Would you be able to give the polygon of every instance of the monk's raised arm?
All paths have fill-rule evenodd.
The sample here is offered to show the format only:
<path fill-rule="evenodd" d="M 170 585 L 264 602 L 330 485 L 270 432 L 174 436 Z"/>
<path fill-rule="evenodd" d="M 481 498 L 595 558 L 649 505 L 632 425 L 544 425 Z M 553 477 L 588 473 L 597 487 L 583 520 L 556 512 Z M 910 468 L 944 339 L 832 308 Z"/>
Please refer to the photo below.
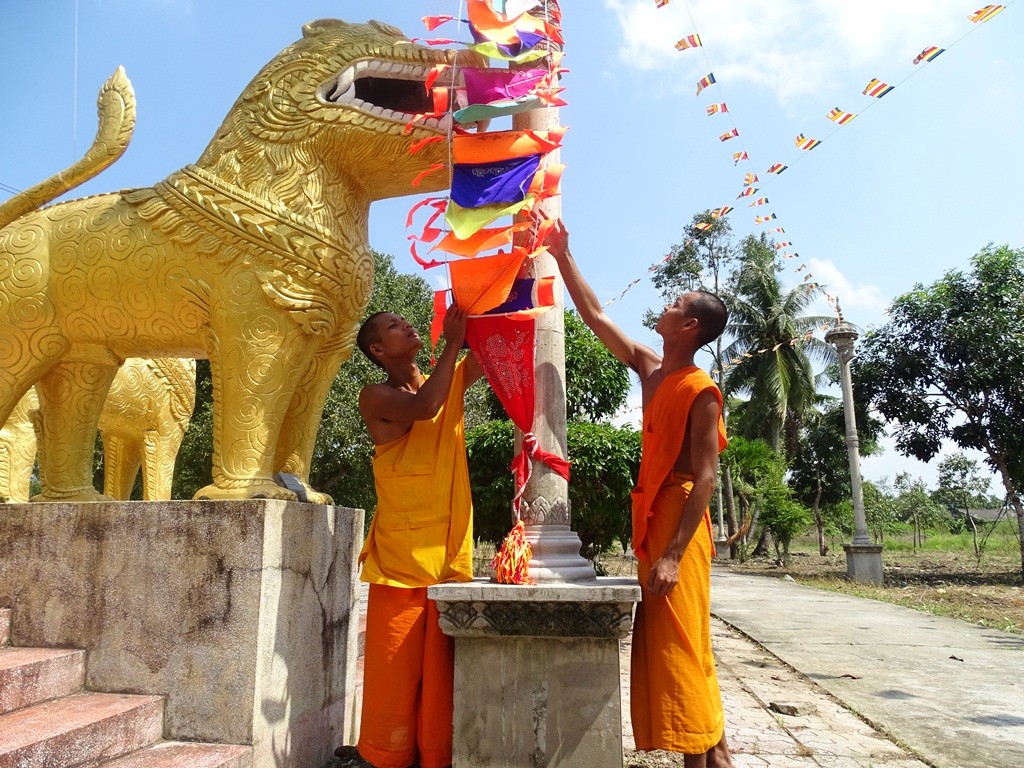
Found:
<path fill-rule="evenodd" d="M 615 357 L 643 377 L 660 363 L 660 359 L 654 351 L 628 337 L 611 319 L 604 311 L 595 293 L 583 277 L 568 247 L 568 233 L 562 221 L 557 220 L 545 243 L 557 264 L 563 280 L 581 318 Z"/>

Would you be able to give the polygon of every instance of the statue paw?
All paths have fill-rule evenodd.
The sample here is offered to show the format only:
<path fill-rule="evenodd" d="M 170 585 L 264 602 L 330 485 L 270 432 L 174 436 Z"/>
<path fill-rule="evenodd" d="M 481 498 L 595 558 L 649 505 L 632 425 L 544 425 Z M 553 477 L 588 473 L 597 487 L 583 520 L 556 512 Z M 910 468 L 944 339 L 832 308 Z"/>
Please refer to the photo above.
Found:
<path fill-rule="evenodd" d="M 308 503 L 320 505 L 332 505 L 335 504 L 331 495 L 313 490 L 307 486 L 306 494 Z"/>
<path fill-rule="evenodd" d="M 104 494 L 97 491 L 93 488 L 84 488 L 68 491 L 55 491 L 51 489 L 44 490 L 42 493 L 32 496 L 30 502 L 105 502 L 116 501 L 113 497 Z"/>
<path fill-rule="evenodd" d="M 269 480 L 254 480 L 249 484 L 240 487 L 224 488 L 212 484 L 200 489 L 194 496 L 194 500 L 233 500 L 256 499 L 278 499 L 288 501 L 297 501 L 297 495 L 292 491 Z"/>

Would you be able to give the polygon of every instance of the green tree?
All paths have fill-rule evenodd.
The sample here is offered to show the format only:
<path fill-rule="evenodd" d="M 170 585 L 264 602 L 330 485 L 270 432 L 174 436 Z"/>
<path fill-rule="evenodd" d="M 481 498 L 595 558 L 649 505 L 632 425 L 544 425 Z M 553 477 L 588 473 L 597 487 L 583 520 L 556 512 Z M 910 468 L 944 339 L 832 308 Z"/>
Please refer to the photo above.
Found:
<path fill-rule="evenodd" d="M 923 546 L 926 531 L 935 527 L 938 523 L 949 520 L 948 512 L 932 499 L 923 480 L 915 478 L 904 472 L 897 475 L 893 485 L 897 495 L 894 501 L 896 519 L 911 525 L 914 548 Z"/>
<path fill-rule="evenodd" d="M 973 549 L 976 559 L 981 560 L 981 549 L 979 544 L 977 525 L 970 512 L 971 508 L 981 508 L 987 505 L 991 480 L 981 474 L 979 464 L 960 451 L 945 457 L 938 465 L 938 487 L 933 496 L 934 500 L 946 507 L 952 515 L 957 515 L 962 511 L 965 524 L 971 529 Z"/>
<path fill-rule="evenodd" d="M 763 503 L 762 519 L 772 536 L 775 546 L 777 558 L 783 565 L 788 565 L 790 560 L 789 550 L 792 539 L 804 531 L 811 523 L 813 519 L 809 510 L 793 498 L 792 490 L 778 477 L 763 490 Z"/>
<path fill-rule="evenodd" d="M 575 311 L 569 310 L 565 312 L 565 352 L 567 416 L 570 421 L 584 421 L 595 422 L 606 421 L 620 409 L 625 402 L 630 388 L 629 371 L 600 341 L 585 325 Z"/>
<path fill-rule="evenodd" d="M 736 412 L 740 433 L 749 438 L 761 437 L 774 449 L 792 459 L 797 450 L 797 436 L 804 419 L 814 408 L 817 391 L 811 359 L 829 362 L 834 356 L 833 348 L 809 334 L 829 318 L 803 314 L 817 290 L 812 284 L 802 283 L 789 290 L 784 289 L 779 279 L 780 265 L 770 241 L 763 235 L 745 237 L 741 245 L 743 255 L 735 281 L 735 292 L 729 300 L 730 317 L 729 330 L 734 340 L 722 354 L 731 365 L 725 379 L 725 392 L 729 394 L 747 394 L 749 399 Z"/>
<path fill-rule="evenodd" d="M 875 541 L 882 543 L 887 533 L 896 532 L 898 523 L 894 496 L 884 482 L 878 484 L 865 480 L 862 486 L 863 498 L 866 522 Z M 850 511 L 850 517 L 852 521 L 852 505 Z"/>
<path fill-rule="evenodd" d="M 866 336 L 855 365 L 855 383 L 893 427 L 898 450 L 926 462 L 935 456 L 947 439 L 960 447 L 980 450 L 1001 479 L 1006 496 L 1016 513 L 1021 556 L 1021 573 L 1024 578 L 1024 506 L 1019 495 L 1024 483 L 1024 367 L 1024 249 L 988 246 L 972 258 L 970 273 L 954 269 L 930 286 L 917 285 L 914 290 L 896 299 L 889 308 L 889 322 Z"/>
<path fill-rule="evenodd" d="M 776 478 L 781 478 L 785 470 L 784 459 L 761 439 L 747 439 L 741 436 L 733 436 L 720 458 L 720 463 L 732 479 L 731 487 L 722 490 L 735 494 L 735 502 L 739 512 L 737 531 L 749 532 L 756 530 L 763 494 Z M 746 556 L 745 542 L 748 536 L 742 535 L 738 543 L 737 554 L 742 561 Z"/>
<path fill-rule="evenodd" d="M 826 528 L 838 505 L 851 498 L 852 492 L 848 452 L 845 439 L 845 416 L 842 402 L 832 397 L 822 397 L 823 408 L 819 411 L 805 415 L 798 437 L 798 449 L 790 464 L 791 471 L 789 482 L 796 499 L 809 508 L 815 521 L 819 553 L 823 556 L 827 553 Z M 871 415 L 864 404 L 855 404 L 855 417 L 858 428 L 860 456 L 872 455 L 878 448 L 877 438 L 883 426 L 879 420 Z"/>

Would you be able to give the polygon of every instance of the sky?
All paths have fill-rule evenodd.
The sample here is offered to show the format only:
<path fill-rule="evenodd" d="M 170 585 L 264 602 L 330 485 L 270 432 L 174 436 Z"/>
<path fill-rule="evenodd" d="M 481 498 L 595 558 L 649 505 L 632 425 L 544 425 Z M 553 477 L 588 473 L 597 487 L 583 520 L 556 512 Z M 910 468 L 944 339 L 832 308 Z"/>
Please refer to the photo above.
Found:
<path fill-rule="evenodd" d="M 806 272 L 838 298 L 847 320 L 864 329 L 882 324 L 891 299 L 952 269 L 968 269 L 970 258 L 988 243 L 1024 247 L 1024 228 L 1015 200 L 1024 170 L 1024 56 L 1024 3 L 1004 3 L 1006 10 L 983 25 L 967 21 L 979 0 L 771 0 L 674 0 L 659 10 L 653 0 L 563 0 L 566 99 L 559 119 L 571 128 L 565 138 L 562 207 L 574 254 L 613 318 L 633 337 L 655 346 L 657 338 L 639 322 L 645 310 L 663 304 L 647 278 L 649 266 L 663 259 L 696 212 L 731 204 L 730 224 L 738 237 L 764 229 L 753 224 L 754 214 L 773 212 L 798 258 L 788 261 L 783 281 L 794 285 Z M 139 122 L 126 156 L 69 197 L 151 184 L 198 158 L 236 97 L 265 62 L 301 35 L 301 24 L 319 18 L 386 21 L 413 36 L 467 38 L 453 23 L 428 34 L 419 19 L 424 15 L 465 15 L 456 0 L 246 0 L 0 0 L 0 69 L 4 74 L 5 119 L 0 122 L 0 195 L 27 188 L 75 161 L 88 147 L 96 128 L 95 100 L 100 84 L 122 64 L 136 89 Z M 419 272 L 408 253 L 404 216 L 418 197 L 377 202 L 371 210 L 370 246 L 395 256 L 400 271 Z M 934 484 L 936 467 L 901 457 L 891 448 L 863 462 L 864 477 L 877 481 L 905 470 Z M 751 209 L 738 197 L 745 172 L 756 173 L 768 205 Z M 897 87 L 881 100 L 860 93 L 873 77 Z M 841 128 L 824 117 L 834 106 L 859 116 Z M 912 65 L 913 56 L 933 44 L 947 51 L 931 62 Z M 674 42 L 698 32 L 703 47 L 677 52 Z M 823 142 L 811 152 L 798 150 L 793 139 L 800 133 Z M 695 97 L 696 83 L 711 71 L 718 82 Z M 707 116 L 708 104 L 727 102 L 729 113 Z M 779 177 L 764 172 L 776 162 L 791 166 Z M 733 165 L 732 153 L 746 150 L 751 161 Z M 740 136 L 722 143 L 718 135 L 735 128 Z M 636 277 L 642 282 L 617 299 Z M 830 313 L 823 300 L 812 311 Z"/>

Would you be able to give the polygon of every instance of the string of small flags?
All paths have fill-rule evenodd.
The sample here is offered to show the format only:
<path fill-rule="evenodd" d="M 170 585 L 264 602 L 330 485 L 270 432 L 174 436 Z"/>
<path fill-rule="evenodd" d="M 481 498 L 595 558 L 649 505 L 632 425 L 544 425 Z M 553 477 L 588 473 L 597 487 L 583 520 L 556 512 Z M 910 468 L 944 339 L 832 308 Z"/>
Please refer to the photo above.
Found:
<path fill-rule="evenodd" d="M 772 163 L 765 172 L 764 188 L 773 183 L 771 177 L 777 177 L 802 159 L 806 153 L 815 149 L 839 130 L 922 70 L 916 69 L 893 85 L 878 78 L 871 78 L 861 93 L 873 100 L 858 113 L 849 112 L 837 106 L 829 110 L 824 116 L 836 126 L 823 138 L 810 137 L 802 132 L 795 137 L 794 144 L 802 153 L 788 164 L 779 162 Z M 926 46 L 912 60 L 912 66 L 933 61 L 1004 10 L 1017 0 L 1010 0 L 1005 4 L 989 4 L 966 16 L 974 26 L 954 41 L 944 47 L 933 45 Z M 708 66 L 709 73 L 696 82 L 696 96 L 713 86 L 721 93 L 723 88 L 716 78 L 699 32 L 695 29 L 694 33 L 680 38 L 675 45 L 676 50 L 683 51 L 700 49 Z M 736 200 L 751 198 L 762 189 L 751 185 L 762 181 L 752 167 L 744 176 L 743 187 Z M 707 116 L 728 114 L 733 119 L 726 99 L 709 104 L 706 109 Z M 748 151 L 744 148 L 731 154 L 735 166 L 742 162 L 752 165 Z M 777 214 L 774 211 L 754 216 L 755 227 L 778 219 Z M 732 128 L 718 137 L 723 142 L 738 138 L 743 142 L 737 125 L 733 122 Z M 768 196 L 760 196 L 748 202 L 748 208 L 770 205 Z M 621 298 L 641 280 L 634 279 L 617 297 L 605 303 L 605 307 Z M 712 219 L 728 214 L 733 209 L 727 205 L 712 210 Z M 827 292 L 822 291 L 830 305 L 838 306 L 838 299 Z M 697 228 L 703 230 L 711 229 L 713 222 L 698 222 Z M 800 254 L 783 252 L 780 257 L 787 259 L 797 258 Z M 668 6 L 669 0 L 654 0 L 657 8 Z M 783 234 L 785 229 L 779 226 L 767 231 Z M 692 14 L 686 4 L 691 23 L 696 28 Z M 651 267 L 651 272 L 670 257 Z"/>

